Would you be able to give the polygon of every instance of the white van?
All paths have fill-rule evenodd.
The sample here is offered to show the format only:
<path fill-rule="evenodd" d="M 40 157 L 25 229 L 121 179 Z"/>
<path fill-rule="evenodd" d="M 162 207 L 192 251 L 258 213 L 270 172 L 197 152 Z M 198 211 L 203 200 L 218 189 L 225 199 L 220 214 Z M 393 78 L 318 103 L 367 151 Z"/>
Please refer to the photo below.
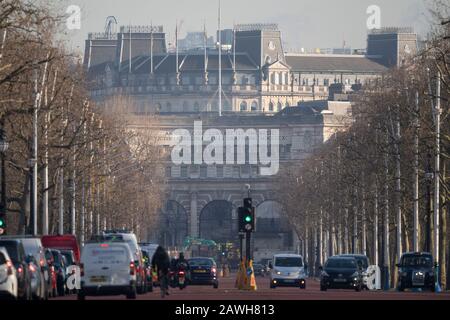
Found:
<path fill-rule="evenodd" d="M 270 288 L 275 288 L 278 286 L 289 286 L 298 287 L 302 289 L 306 289 L 306 280 L 305 267 L 302 255 L 292 254 L 275 254 L 271 262 Z"/>
<path fill-rule="evenodd" d="M 81 261 L 81 289 L 78 293 L 78 300 L 84 300 L 87 295 L 116 295 L 125 294 L 128 299 L 135 299 L 137 291 L 136 288 L 136 267 L 133 254 L 128 244 L 124 242 L 95 242 L 95 243 L 86 243 L 82 250 Z"/>

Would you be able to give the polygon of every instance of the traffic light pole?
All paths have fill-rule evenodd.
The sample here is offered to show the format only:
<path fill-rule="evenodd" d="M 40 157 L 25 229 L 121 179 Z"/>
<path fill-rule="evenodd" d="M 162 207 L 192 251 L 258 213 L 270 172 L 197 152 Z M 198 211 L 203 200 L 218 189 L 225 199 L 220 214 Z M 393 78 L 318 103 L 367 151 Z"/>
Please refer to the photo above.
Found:
<path fill-rule="evenodd" d="M 244 260 L 243 259 L 243 243 L 244 235 L 243 233 L 239 233 L 240 253 L 240 261 Z"/>
<path fill-rule="evenodd" d="M 250 261 L 252 257 L 251 256 L 251 232 L 246 232 L 246 261 L 248 262 Z"/>

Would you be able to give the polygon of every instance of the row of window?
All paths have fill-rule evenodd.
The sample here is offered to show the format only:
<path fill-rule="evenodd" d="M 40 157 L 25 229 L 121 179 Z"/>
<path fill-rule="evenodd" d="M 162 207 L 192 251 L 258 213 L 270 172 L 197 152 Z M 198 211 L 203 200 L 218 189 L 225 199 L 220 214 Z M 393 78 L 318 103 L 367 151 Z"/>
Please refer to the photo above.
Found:
<path fill-rule="evenodd" d="M 204 165 L 194 165 L 190 166 L 186 165 L 179 166 L 172 166 L 166 168 L 166 177 L 179 178 L 198 178 L 202 179 L 209 178 L 252 178 L 259 176 L 259 167 L 255 165 L 239 165 L 241 166 L 223 165 L 210 166 Z"/>

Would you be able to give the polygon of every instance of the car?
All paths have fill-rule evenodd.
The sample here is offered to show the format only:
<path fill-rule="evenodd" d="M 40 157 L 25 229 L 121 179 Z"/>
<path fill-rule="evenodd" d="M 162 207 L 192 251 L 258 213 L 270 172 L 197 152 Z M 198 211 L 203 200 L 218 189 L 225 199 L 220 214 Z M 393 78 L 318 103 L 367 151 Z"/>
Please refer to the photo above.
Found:
<path fill-rule="evenodd" d="M 61 253 L 59 250 L 53 249 L 48 249 L 48 251 L 52 256 L 53 257 L 52 262 L 52 267 L 53 267 L 56 278 L 56 292 L 58 296 L 64 296 L 66 292 L 66 279 L 67 275 L 66 268 L 66 262 L 65 258 Z"/>
<path fill-rule="evenodd" d="M 306 282 L 305 265 L 302 256 L 297 254 L 275 254 L 270 264 L 271 271 L 270 276 L 270 288 L 274 289 L 279 286 L 283 286 L 298 287 L 302 289 L 306 289 Z"/>
<path fill-rule="evenodd" d="M 153 282 L 152 275 L 151 258 L 150 260 L 149 254 L 147 250 L 141 250 L 144 261 L 144 265 L 146 277 L 146 285 L 147 287 L 146 291 L 151 292 L 153 291 Z"/>
<path fill-rule="evenodd" d="M 14 265 L 16 272 L 18 291 L 18 298 L 21 300 L 31 300 L 32 297 L 31 292 L 31 277 L 26 260 L 26 256 L 24 247 L 20 240 L 15 239 L 7 240 L 0 237 L 0 246 L 6 249 L 11 260 Z"/>
<path fill-rule="evenodd" d="M 129 231 L 125 230 L 107 230 L 103 232 L 103 236 L 109 238 L 113 240 L 120 240 L 125 241 L 129 245 L 134 257 L 135 264 L 136 268 L 136 274 L 137 278 L 136 282 L 137 286 L 137 292 L 140 294 L 146 293 L 147 290 L 145 268 L 140 246 L 138 244 L 137 238 L 135 234 Z"/>
<path fill-rule="evenodd" d="M 33 236 L 5 236 L 1 239 L 16 239 L 21 241 L 24 247 L 25 253 L 27 256 L 31 255 L 35 258 L 35 262 L 37 269 L 36 275 L 40 277 L 39 281 L 39 287 L 35 297 L 38 299 L 47 300 L 52 293 L 52 286 L 51 271 L 49 266 L 45 257 L 44 248 L 40 238 Z"/>
<path fill-rule="evenodd" d="M 264 277 L 266 271 L 264 266 L 261 264 L 254 264 L 253 267 L 253 269 L 255 276 L 260 276 Z"/>
<path fill-rule="evenodd" d="M 159 245 L 157 244 L 145 242 L 140 242 L 139 245 L 141 248 L 141 249 L 146 251 L 148 255 L 150 264 L 151 266 L 151 262 L 154 254 Z M 159 286 L 158 275 L 157 277 L 156 270 L 151 269 L 152 287 L 156 287 Z"/>
<path fill-rule="evenodd" d="M 0 247 L 0 298 L 3 297 L 17 299 L 18 295 L 18 280 L 16 274 L 16 270 L 12 261 L 5 247 Z"/>
<path fill-rule="evenodd" d="M 56 271 L 54 265 L 54 259 L 50 249 L 46 248 L 45 247 L 44 252 L 45 256 L 50 269 L 51 282 L 52 292 L 50 296 L 52 297 L 56 297 L 58 295 L 57 292 L 57 276 Z"/>
<path fill-rule="evenodd" d="M 74 255 L 74 260 L 75 264 L 79 264 L 80 260 L 80 248 L 76 236 L 70 234 L 68 235 L 46 235 L 41 237 L 41 240 L 44 247 L 49 248 L 61 250 L 71 250 Z"/>
<path fill-rule="evenodd" d="M 66 250 L 63 249 L 59 250 L 64 257 L 65 257 L 67 264 L 66 266 L 72 266 L 77 264 L 76 261 L 76 259 L 73 250 Z"/>
<path fill-rule="evenodd" d="M 361 291 L 363 284 L 363 272 L 364 270 L 362 265 L 356 258 L 352 257 L 333 256 L 327 259 L 324 267 L 320 266 L 319 269 L 320 273 L 320 290 L 325 291 L 328 289 L 352 289 L 358 292 Z"/>
<path fill-rule="evenodd" d="M 126 295 L 127 299 L 136 299 L 137 289 L 137 272 L 133 253 L 128 243 L 116 241 L 111 241 L 107 242 L 96 242 L 86 243 L 82 250 L 80 267 L 81 269 L 81 289 L 77 291 L 78 300 L 85 300 L 85 296 L 96 295 Z"/>
<path fill-rule="evenodd" d="M 363 288 L 365 289 L 369 288 L 367 286 L 367 270 L 370 264 L 369 259 L 366 255 L 358 254 L 342 254 L 337 256 L 346 257 L 353 257 L 358 261 L 356 262 L 361 263 L 363 270 Z"/>
<path fill-rule="evenodd" d="M 196 258 L 187 259 L 190 267 L 190 274 L 188 284 L 193 285 L 212 285 L 216 290 L 219 286 L 219 282 L 217 274 L 217 264 L 213 258 L 203 257 L 194 257 Z"/>
<path fill-rule="evenodd" d="M 30 274 L 31 284 L 31 295 L 34 300 L 41 300 L 43 299 L 41 290 L 42 290 L 44 284 L 43 283 L 44 279 L 41 275 L 39 264 L 36 260 L 34 256 L 31 254 L 29 254 L 26 259 L 27 265 L 28 270 Z"/>
<path fill-rule="evenodd" d="M 398 280 L 397 287 L 398 291 L 403 291 L 406 289 L 418 288 L 423 289 L 428 289 L 431 291 L 435 291 L 435 277 L 433 259 L 432 253 L 424 252 L 411 252 L 402 254 L 400 261 L 397 265 L 398 269 Z"/>

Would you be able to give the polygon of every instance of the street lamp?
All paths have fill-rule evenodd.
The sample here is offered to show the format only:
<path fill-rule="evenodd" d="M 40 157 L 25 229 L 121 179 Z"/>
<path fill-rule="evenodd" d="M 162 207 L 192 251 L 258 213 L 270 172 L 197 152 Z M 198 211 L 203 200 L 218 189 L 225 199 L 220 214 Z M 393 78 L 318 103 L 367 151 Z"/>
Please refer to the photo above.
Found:
<path fill-rule="evenodd" d="M 6 227 L 5 223 L 7 203 L 6 198 L 6 181 L 5 164 L 5 154 L 9 147 L 9 144 L 6 138 L 3 128 L 0 128 L 0 142 L 1 164 L 1 189 L 0 212 L 0 218 L 1 224 L 0 228 L 1 230 L 0 234 L 5 233 L 5 227 Z"/>

